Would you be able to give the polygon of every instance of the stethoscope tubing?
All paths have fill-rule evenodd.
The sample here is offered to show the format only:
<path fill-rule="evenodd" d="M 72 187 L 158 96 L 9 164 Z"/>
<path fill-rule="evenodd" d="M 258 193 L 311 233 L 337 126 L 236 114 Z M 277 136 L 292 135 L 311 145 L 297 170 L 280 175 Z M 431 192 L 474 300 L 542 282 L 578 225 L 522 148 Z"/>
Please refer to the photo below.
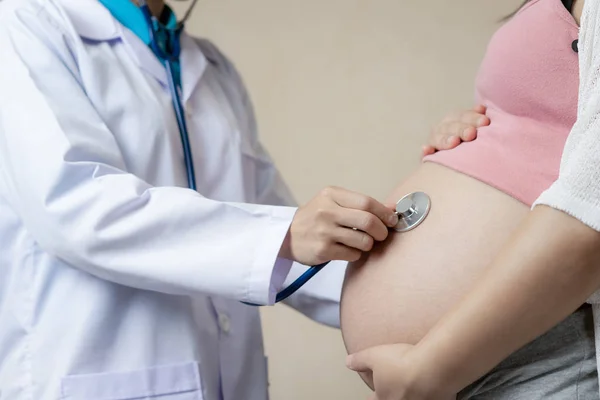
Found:
<path fill-rule="evenodd" d="M 140 0 L 139 3 L 140 8 L 145 17 L 151 41 L 151 46 L 154 51 L 164 63 L 168 78 L 168 84 L 176 117 L 181 139 L 187 175 L 188 187 L 192 190 L 197 191 L 196 184 L 195 171 L 184 108 L 175 79 L 174 64 L 179 60 L 180 50 L 179 40 L 175 40 L 171 37 L 171 46 L 173 51 L 170 55 L 158 45 L 154 24 L 158 22 L 151 12 L 145 0 Z M 286 299 L 297 291 L 309 281 L 330 262 L 326 262 L 318 265 L 310 267 L 298 278 L 292 283 L 277 294 L 275 302 L 278 303 Z M 183 30 L 185 21 L 189 16 L 197 0 L 193 0 L 193 3 L 182 21 L 178 23 L 175 33 L 177 35 Z M 245 302 L 241 303 L 252 306 L 259 306 L 261 305 Z"/>

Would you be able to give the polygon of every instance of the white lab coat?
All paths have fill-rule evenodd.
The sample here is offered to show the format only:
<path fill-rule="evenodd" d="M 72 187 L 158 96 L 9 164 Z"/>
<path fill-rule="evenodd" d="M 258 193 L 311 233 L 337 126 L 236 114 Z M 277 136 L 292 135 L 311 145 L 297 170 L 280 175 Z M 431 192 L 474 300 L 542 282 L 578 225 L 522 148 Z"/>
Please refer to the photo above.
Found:
<path fill-rule="evenodd" d="M 164 69 L 144 43 L 118 23 L 96 0 L 3 0 L 0 7 L 0 400 L 121 400 L 142 398 L 168 400 L 265 400 L 267 396 L 267 363 L 264 355 L 258 309 L 239 303 L 243 301 L 271 304 L 292 263 L 276 256 L 295 211 L 290 194 L 258 140 L 253 112 L 243 84 L 231 63 L 209 42 L 182 35 L 182 90 L 200 195 L 188 189 L 180 141 Z M 340 289 L 345 263 L 334 264 L 288 303 L 322 323 L 337 326 Z M 287 282 L 300 274 L 304 267 L 294 265 Z M 278 207 L 248 204 L 283 205 Z"/>

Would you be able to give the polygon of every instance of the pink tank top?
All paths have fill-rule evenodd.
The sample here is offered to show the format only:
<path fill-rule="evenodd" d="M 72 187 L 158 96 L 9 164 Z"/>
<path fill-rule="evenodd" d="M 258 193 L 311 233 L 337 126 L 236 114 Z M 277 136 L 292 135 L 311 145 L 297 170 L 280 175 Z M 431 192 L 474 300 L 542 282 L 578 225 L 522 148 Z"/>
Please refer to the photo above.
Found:
<path fill-rule="evenodd" d="M 490 43 L 476 80 L 476 103 L 487 105 L 491 125 L 478 129 L 478 136 L 475 141 L 462 144 L 453 150 L 439 152 L 424 158 L 424 161 L 437 163 L 477 179 L 505 193 L 530 206 L 557 178 L 564 144 L 576 119 L 579 81 L 578 56 L 572 47 L 573 41 L 578 38 L 579 29 L 572 16 L 560 0 L 533 0 L 495 34 Z"/>

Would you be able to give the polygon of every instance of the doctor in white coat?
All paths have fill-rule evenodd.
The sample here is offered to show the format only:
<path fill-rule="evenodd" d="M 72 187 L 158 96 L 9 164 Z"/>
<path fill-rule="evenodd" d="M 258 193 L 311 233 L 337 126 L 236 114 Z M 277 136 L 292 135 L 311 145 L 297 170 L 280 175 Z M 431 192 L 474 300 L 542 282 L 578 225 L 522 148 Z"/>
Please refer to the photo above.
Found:
<path fill-rule="evenodd" d="M 139 8 L 130 0 L 2 0 L 0 10 L 0 400 L 108 400 L 149 399 L 172 400 L 267 400 L 267 369 L 258 310 L 240 301 L 272 305 L 276 292 L 310 266 L 329 260 L 355 260 L 377 240 L 383 240 L 397 219 L 392 211 L 371 198 L 340 189 L 329 188 L 298 209 L 258 139 L 250 100 L 233 65 L 209 42 L 181 34 L 180 76 L 198 191 L 188 190 L 181 141 L 163 64 L 149 46 Z M 345 263 L 339 261 L 328 268 L 288 302 L 313 319 L 336 327 L 338 320 L 338 300 Z M 153 12 L 168 24 L 175 18 L 160 0 L 149 2 Z"/>

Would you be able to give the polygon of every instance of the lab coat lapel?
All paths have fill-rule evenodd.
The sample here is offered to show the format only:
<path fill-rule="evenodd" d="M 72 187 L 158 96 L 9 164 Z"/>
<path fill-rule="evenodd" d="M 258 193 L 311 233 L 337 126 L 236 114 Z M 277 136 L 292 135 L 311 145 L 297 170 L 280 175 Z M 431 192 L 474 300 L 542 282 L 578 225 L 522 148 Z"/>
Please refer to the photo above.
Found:
<path fill-rule="evenodd" d="M 168 79 L 165 67 L 163 65 L 149 47 L 137 37 L 134 33 L 127 29 L 121 27 L 121 36 L 123 41 L 126 45 L 134 60 L 141 69 L 148 73 L 157 80 L 165 87 L 168 88 Z"/>
<path fill-rule="evenodd" d="M 206 69 L 208 62 L 195 40 L 184 32 L 180 36 L 181 51 L 180 60 L 181 68 L 182 90 L 182 99 L 184 104 L 188 101 Z M 148 73 L 156 79 L 166 88 L 168 87 L 168 79 L 165 67 L 161 63 L 147 45 L 140 40 L 134 33 L 126 29 L 122 29 L 121 35 L 131 52 L 133 57 L 140 68 Z"/>
<path fill-rule="evenodd" d="M 182 99 L 184 104 L 188 101 L 206 69 L 208 62 L 198 45 L 190 36 L 183 32 L 181 35 L 181 53 L 180 57 L 182 86 Z M 129 49 L 135 61 L 141 69 L 145 71 L 155 78 L 166 88 L 168 88 L 168 79 L 166 69 L 146 44 L 141 41 L 133 32 L 123 28 L 121 36 Z"/>
<path fill-rule="evenodd" d="M 208 62 L 195 40 L 183 32 L 180 37 L 181 51 L 180 61 L 181 65 L 182 83 L 182 97 L 184 104 L 188 101 L 207 67 Z"/>

